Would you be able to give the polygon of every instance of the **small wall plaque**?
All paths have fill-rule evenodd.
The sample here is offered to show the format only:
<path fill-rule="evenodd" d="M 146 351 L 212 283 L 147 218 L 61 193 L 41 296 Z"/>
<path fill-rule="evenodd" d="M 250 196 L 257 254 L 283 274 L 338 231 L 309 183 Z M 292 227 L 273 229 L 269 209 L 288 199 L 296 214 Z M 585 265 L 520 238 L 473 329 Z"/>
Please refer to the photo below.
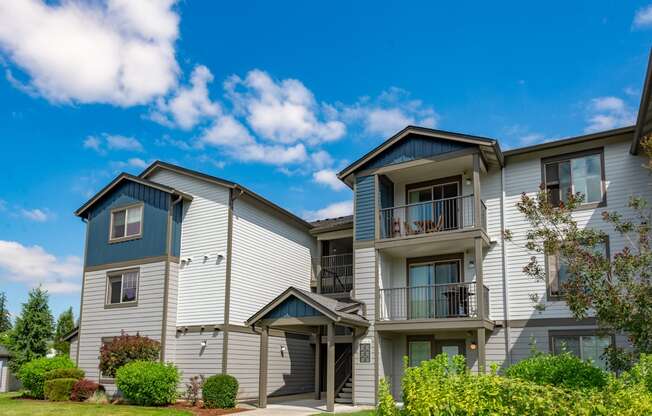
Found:
<path fill-rule="evenodd" d="M 361 343 L 360 346 L 360 363 L 370 363 L 371 361 L 371 344 L 369 343 Z"/>

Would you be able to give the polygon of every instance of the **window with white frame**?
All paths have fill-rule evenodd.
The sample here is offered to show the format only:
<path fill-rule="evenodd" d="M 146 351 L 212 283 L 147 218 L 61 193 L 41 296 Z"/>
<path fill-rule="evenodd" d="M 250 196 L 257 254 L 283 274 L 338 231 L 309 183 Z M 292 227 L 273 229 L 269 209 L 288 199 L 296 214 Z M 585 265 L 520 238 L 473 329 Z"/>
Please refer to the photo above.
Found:
<path fill-rule="evenodd" d="M 124 208 L 116 209 L 111 212 L 111 221 L 110 240 L 119 240 L 129 238 L 135 238 L 141 235 L 142 231 L 142 219 L 143 205 L 137 205 Z"/>
<path fill-rule="evenodd" d="M 609 347 L 613 341 L 613 337 L 593 334 L 569 334 L 564 333 L 560 334 L 551 334 L 551 345 L 553 354 L 560 354 L 564 352 L 568 352 L 586 361 L 590 361 L 596 366 L 603 369 L 607 368 L 606 358 L 604 356 L 605 349 Z"/>
<path fill-rule="evenodd" d="M 138 291 L 138 284 L 139 272 L 136 270 L 130 270 L 108 274 L 107 295 L 107 304 L 111 305 L 135 303 L 137 299 Z"/>
<path fill-rule="evenodd" d="M 555 206 L 562 202 L 567 202 L 569 193 L 581 193 L 584 197 L 583 204 L 599 204 L 604 202 L 604 182 L 603 158 L 602 149 L 546 159 L 543 160 L 543 180 L 551 202 Z"/>

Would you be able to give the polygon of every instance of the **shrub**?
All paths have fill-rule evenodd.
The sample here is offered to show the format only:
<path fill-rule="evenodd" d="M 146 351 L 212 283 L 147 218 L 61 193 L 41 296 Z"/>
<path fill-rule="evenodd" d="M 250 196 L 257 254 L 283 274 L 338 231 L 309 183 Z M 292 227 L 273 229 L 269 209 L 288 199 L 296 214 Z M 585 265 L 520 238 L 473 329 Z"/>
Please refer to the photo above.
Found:
<path fill-rule="evenodd" d="M 544 354 L 538 354 L 522 361 L 508 368 L 505 373 L 508 378 L 515 378 L 530 381 L 542 385 L 550 385 L 574 389 L 581 388 L 602 388 L 607 384 L 608 376 L 606 372 L 579 358 L 567 352 L 558 355 Z"/>
<path fill-rule="evenodd" d="M 85 401 L 91 398 L 97 391 L 104 392 L 104 387 L 101 385 L 91 380 L 86 379 L 82 379 L 77 381 L 74 385 L 72 389 L 70 398 L 74 401 Z"/>
<path fill-rule="evenodd" d="M 21 366 L 17 376 L 26 390 L 29 396 L 40 399 L 44 398 L 44 385 L 46 373 L 55 369 L 62 368 L 74 368 L 75 364 L 66 356 L 59 356 L 51 358 L 39 358 L 31 361 Z"/>
<path fill-rule="evenodd" d="M 231 375 L 225 374 L 219 374 L 206 378 L 202 391 L 202 397 L 204 402 L 204 406 L 208 408 L 219 408 L 226 409 L 235 407 L 237 394 L 239 387 L 237 379 Z"/>
<path fill-rule="evenodd" d="M 124 365 L 132 361 L 157 361 L 160 353 L 160 343 L 147 337 L 138 335 L 132 336 L 123 333 L 119 336 L 113 338 L 113 340 L 103 345 L 100 350 L 100 366 L 101 373 L 107 377 L 114 377 L 117 370 Z"/>
<path fill-rule="evenodd" d="M 86 402 L 96 404 L 108 404 L 109 400 L 106 394 L 103 390 L 99 390 L 94 392 L 92 396 L 86 400 Z"/>
<path fill-rule="evenodd" d="M 139 361 L 133 361 L 119 368 L 116 373 L 116 385 L 120 391 L 124 394 L 125 398 L 137 405 L 165 405 L 174 402 L 177 397 L 176 388 L 179 381 L 179 375 L 177 369 L 171 364 L 165 364 L 157 362 Z"/>
<path fill-rule="evenodd" d="M 69 400 L 73 386 L 78 380 L 74 378 L 58 378 L 54 379 L 45 381 L 44 386 L 44 394 L 45 398 L 51 401 L 64 401 Z"/>
<path fill-rule="evenodd" d="M 72 378 L 78 380 L 83 379 L 85 374 L 84 371 L 78 368 L 58 368 L 47 372 L 44 377 L 45 381 L 63 378 Z"/>
<path fill-rule="evenodd" d="M 203 374 L 198 376 L 189 377 L 189 381 L 186 385 L 185 399 L 192 405 L 195 406 L 199 400 L 201 391 L 203 387 L 205 380 Z"/>
<path fill-rule="evenodd" d="M 379 401 L 377 411 L 377 415 L 390 416 L 398 416 L 398 410 L 394 399 L 391 393 L 390 386 L 386 379 L 381 379 L 379 386 L 379 395 L 378 393 Z"/>

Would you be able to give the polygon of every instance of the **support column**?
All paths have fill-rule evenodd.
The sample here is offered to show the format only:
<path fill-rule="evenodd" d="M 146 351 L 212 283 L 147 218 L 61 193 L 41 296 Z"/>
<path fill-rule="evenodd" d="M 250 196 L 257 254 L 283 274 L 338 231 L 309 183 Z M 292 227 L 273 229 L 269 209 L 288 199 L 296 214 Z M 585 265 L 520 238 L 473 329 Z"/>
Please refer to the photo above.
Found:
<path fill-rule="evenodd" d="M 486 373 L 486 348 L 485 331 L 485 327 L 477 329 L 477 336 L 478 372 L 482 374 Z"/>
<path fill-rule="evenodd" d="M 326 388 L 327 394 L 326 407 L 328 412 L 334 412 L 335 398 L 335 326 L 333 322 L 328 323 L 327 340 L 327 384 Z"/>
<path fill-rule="evenodd" d="M 478 228 L 482 227 L 481 200 L 480 173 L 480 153 L 473 153 L 473 182 L 474 204 L 474 226 Z"/>
<path fill-rule="evenodd" d="M 260 338 L 260 346 L 259 369 L 259 407 L 262 408 L 266 408 L 267 402 L 267 383 L 268 361 L 268 342 L 269 328 L 264 325 Z"/>
<path fill-rule="evenodd" d="M 476 278 L 476 295 L 477 317 L 483 320 L 489 318 L 486 316 L 486 303 L 487 299 L 485 299 L 483 275 L 483 242 L 481 237 L 476 237 L 474 240 L 474 263 Z"/>
<path fill-rule="evenodd" d="M 315 399 L 320 401 L 321 397 L 321 379 L 320 375 L 321 349 L 321 327 L 316 327 L 315 338 L 315 376 L 314 380 L 315 386 Z"/>

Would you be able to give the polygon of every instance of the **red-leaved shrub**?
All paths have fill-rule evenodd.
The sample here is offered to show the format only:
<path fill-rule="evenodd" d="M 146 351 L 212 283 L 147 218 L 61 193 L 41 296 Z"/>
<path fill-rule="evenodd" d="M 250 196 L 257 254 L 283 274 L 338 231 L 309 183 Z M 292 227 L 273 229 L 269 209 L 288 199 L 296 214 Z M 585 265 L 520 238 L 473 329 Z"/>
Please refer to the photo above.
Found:
<path fill-rule="evenodd" d="M 117 369 L 132 361 L 157 361 L 160 353 L 160 343 L 147 337 L 138 335 L 131 336 L 123 332 L 121 335 L 113 338 L 113 340 L 103 345 L 100 350 L 100 364 L 99 366 L 103 376 L 108 377 L 114 377 Z"/>
<path fill-rule="evenodd" d="M 85 401 L 89 398 L 93 396 L 96 391 L 103 391 L 105 390 L 103 386 L 91 380 L 83 379 L 78 381 L 73 385 L 70 397 L 71 401 Z"/>

